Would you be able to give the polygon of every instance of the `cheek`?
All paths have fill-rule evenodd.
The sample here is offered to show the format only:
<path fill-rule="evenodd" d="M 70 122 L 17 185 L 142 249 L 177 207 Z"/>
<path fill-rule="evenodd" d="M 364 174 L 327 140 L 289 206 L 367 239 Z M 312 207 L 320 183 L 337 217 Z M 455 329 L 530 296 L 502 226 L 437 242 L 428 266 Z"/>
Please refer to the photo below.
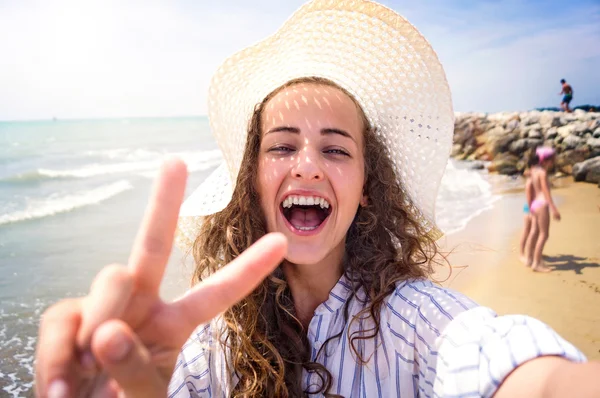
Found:
<path fill-rule="evenodd" d="M 280 162 L 270 160 L 262 158 L 264 159 L 259 159 L 257 184 L 258 182 L 258 191 L 261 203 L 265 210 L 273 206 L 275 198 L 280 187 L 283 173 Z"/>

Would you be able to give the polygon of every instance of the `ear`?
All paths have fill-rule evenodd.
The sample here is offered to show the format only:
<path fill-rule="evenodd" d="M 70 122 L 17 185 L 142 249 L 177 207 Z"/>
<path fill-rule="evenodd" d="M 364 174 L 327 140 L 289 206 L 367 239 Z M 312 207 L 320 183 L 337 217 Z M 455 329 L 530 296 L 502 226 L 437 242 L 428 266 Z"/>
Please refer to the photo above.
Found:
<path fill-rule="evenodd" d="M 360 200 L 360 206 L 362 207 L 366 207 L 368 204 L 368 197 L 365 195 L 363 195 Z"/>

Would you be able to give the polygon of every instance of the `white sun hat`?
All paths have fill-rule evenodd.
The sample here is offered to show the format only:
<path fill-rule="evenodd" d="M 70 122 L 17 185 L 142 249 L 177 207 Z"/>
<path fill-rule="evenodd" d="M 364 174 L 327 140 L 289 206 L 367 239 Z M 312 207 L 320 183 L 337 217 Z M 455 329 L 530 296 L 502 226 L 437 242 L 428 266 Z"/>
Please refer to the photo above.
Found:
<path fill-rule="evenodd" d="M 302 77 L 322 77 L 334 82 L 354 96 L 386 147 L 407 197 L 409 209 L 432 238 L 439 238 L 442 234 L 435 225 L 435 202 L 440 182 L 451 150 L 454 120 L 450 91 L 443 68 L 430 44 L 408 21 L 394 11 L 372 1 L 360 0 L 314 0 L 299 8 L 275 34 L 229 57 L 218 69 L 211 81 L 208 99 L 208 115 L 211 129 L 224 157 L 224 162 L 194 191 L 181 207 L 177 240 L 180 247 L 189 248 L 196 238 L 202 218 L 225 208 L 230 201 L 240 167 L 247 138 L 248 125 L 256 105 L 262 102 L 267 95 L 290 80 Z"/>

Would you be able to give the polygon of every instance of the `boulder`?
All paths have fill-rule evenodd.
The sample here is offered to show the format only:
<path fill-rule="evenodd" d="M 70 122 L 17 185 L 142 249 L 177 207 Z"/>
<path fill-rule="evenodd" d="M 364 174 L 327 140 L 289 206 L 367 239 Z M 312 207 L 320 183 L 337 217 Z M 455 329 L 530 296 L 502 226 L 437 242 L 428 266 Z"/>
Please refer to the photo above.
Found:
<path fill-rule="evenodd" d="M 551 140 L 557 137 L 558 136 L 558 132 L 556 127 L 552 127 L 548 129 L 545 134 L 545 138 Z"/>
<path fill-rule="evenodd" d="M 539 131 L 538 129 L 533 129 L 528 132 L 528 138 L 533 139 L 540 139 L 544 138 L 540 127 Z"/>
<path fill-rule="evenodd" d="M 551 127 L 555 127 L 560 126 L 560 117 L 555 114 L 554 112 L 542 112 L 539 118 L 539 122 L 544 129 L 547 129 Z"/>
<path fill-rule="evenodd" d="M 567 150 L 557 155 L 556 158 L 555 165 L 558 170 L 564 173 L 569 175 L 573 173 L 573 166 L 578 163 L 585 161 L 589 156 L 589 151 L 585 148 L 580 148 L 582 149 Z"/>
<path fill-rule="evenodd" d="M 591 138 L 587 140 L 587 145 L 589 145 L 592 149 L 599 148 L 600 148 L 600 138 Z"/>
<path fill-rule="evenodd" d="M 557 134 L 564 138 L 572 134 L 574 130 L 575 126 L 571 124 L 567 125 L 565 125 L 561 127 L 557 128 Z"/>
<path fill-rule="evenodd" d="M 578 135 L 576 136 L 581 136 L 585 134 L 585 133 L 589 131 L 589 123 L 584 121 L 575 124 L 572 133 Z"/>
<path fill-rule="evenodd" d="M 536 113 L 531 113 L 522 118 L 522 125 L 526 126 L 535 124 L 540 122 L 540 115 Z"/>
<path fill-rule="evenodd" d="M 498 154 L 508 151 L 510 144 L 514 141 L 518 139 L 518 133 L 512 132 L 514 133 L 509 133 L 502 136 L 494 136 L 490 137 L 488 143 L 489 152 L 494 158 Z"/>
<path fill-rule="evenodd" d="M 511 132 L 517 128 L 519 127 L 520 123 L 519 119 L 513 119 L 509 120 L 505 127 L 505 131 L 510 132 Z"/>
<path fill-rule="evenodd" d="M 458 144 L 454 144 L 452 147 L 451 157 L 453 157 L 454 158 L 459 156 L 462 152 L 462 145 Z"/>
<path fill-rule="evenodd" d="M 596 181 L 592 181 L 592 179 L 597 178 L 600 174 L 600 157 L 595 157 L 576 164 L 573 167 L 572 173 L 575 181 L 583 181 L 594 182 L 598 183 L 600 180 Z M 590 174 L 590 180 L 588 181 L 588 174 Z"/>
<path fill-rule="evenodd" d="M 484 163 L 480 161 L 476 161 L 471 164 L 470 169 L 477 170 L 483 170 L 485 167 Z"/>
<path fill-rule="evenodd" d="M 562 145 L 566 148 L 564 149 L 575 149 L 585 141 L 583 139 L 575 135 L 570 135 L 563 139 Z"/>
<path fill-rule="evenodd" d="M 520 159 L 516 156 L 511 154 L 501 154 L 493 160 L 491 164 L 488 169 L 490 171 L 494 171 L 500 173 L 498 174 L 511 175 L 518 174 L 519 171 L 517 165 Z"/>
<path fill-rule="evenodd" d="M 596 138 L 600 138 L 600 127 L 599 127 L 593 131 L 593 137 Z"/>
<path fill-rule="evenodd" d="M 542 144 L 544 140 L 540 139 L 527 138 L 521 139 L 515 141 L 510 144 L 509 149 L 511 153 L 518 155 L 522 155 L 526 151 L 530 149 L 538 146 Z"/>
<path fill-rule="evenodd" d="M 588 172 L 585 178 L 585 181 L 591 183 L 596 183 L 600 184 L 600 167 L 596 167 L 598 168 L 594 168 L 589 171 Z"/>

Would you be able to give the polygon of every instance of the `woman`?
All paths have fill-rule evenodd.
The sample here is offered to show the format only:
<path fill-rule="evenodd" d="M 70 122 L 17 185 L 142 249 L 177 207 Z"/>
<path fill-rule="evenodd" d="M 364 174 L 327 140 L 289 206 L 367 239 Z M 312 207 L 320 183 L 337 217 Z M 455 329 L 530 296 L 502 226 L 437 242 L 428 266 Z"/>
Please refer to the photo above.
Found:
<path fill-rule="evenodd" d="M 554 163 L 555 152 L 553 148 L 549 147 L 538 147 L 532 157 L 530 162 L 534 165 L 531 169 L 531 178 L 533 190 L 533 200 L 530 207 L 532 218 L 532 225 L 527 242 L 528 264 L 534 271 L 541 272 L 549 272 L 552 270 L 545 266 L 542 257 L 543 249 L 549 236 L 550 212 L 555 220 L 560 220 L 560 214 L 554 203 L 550 191 L 550 185 L 547 172 L 551 169 Z"/>
<path fill-rule="evenodd" d="M 179 211 L 184 190 L 185 170 L 179 161 L 169 161 L 161 171 L 127 269 L 111 265 L 98 275 L 87 298 L 60 302 L 48 310 L 42 319 L 36 365 L 37 394 L 50 397 L 89 395 L 162 397 L 217 396 L 454 396 L 536 397 L 569 392 L 581 397 L 599 392 L 591 377 L 599 364 L 581 364 L 583 355 L 540 321 L 521 316 L 500 317 L 463 296 L 429 282 L 438 231 L 433 216 L 435 197 L 451 145 L 453 122 L 450 94 L 442 68 L 429 45 L 410 24 L 392 11 L 369 1 L 317 1 L 306 4 L 273 36 L 229 58 L 217 72 L 210 86 L 209 113 L 212 129 L 226 160 L 190 197 Z M 191 247 L 197 264 L 194 289 L 174 303 L 163 303 L 157 294 L 179 215 L 178 241 L 185 248 Z"/>

